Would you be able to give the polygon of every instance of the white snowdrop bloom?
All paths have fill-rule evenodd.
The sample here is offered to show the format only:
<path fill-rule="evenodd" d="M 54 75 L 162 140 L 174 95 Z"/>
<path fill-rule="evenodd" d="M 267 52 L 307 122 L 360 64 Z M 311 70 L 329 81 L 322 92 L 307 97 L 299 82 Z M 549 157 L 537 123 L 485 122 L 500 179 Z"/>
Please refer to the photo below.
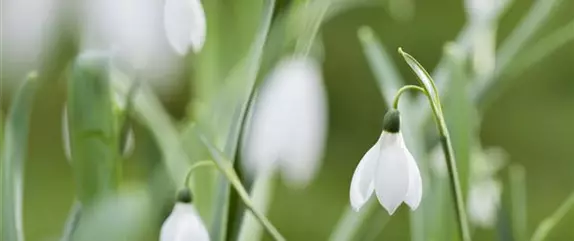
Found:
<path fill-rule="evenodd" d="M 468 208 L 469 218 L 473 224 L 480 227 L 487 228 L 493 227 L 495 224 L 497 219 L 498 211 L 500 204 L 502 189 L 500 182 L 493 179 L 487 179 L 474 183 L 470 186 L 468 195 Z"/>
<path fill-rule="evenodd" d="M 422 179 L 416 162 L 404 143 L 403 137 L 400 131 L 400 118 L 398 110 L 390 110 L 385 116 L 383 122 L 383 130 L 378 140 L 367 152 L 360 161 L 353 175 L 350 188 L 350 200 L 352 208 L 357 212 L 369 199 L 374 192 L 382 206 L 392 215 L 401 203 L 405 202 L 413 211 L 419 206 L 422 196 Z"/>
<path fill-rule="evenodd" d="M 169 42 L 172 47 L 178 54 L 182 55 L 186 54 L 190 46 L 194 52 L 199 52 L 203 46 L 206 35 L 206 20 L 205 13 L 200 0 L 166 0 L 164 7 L 164 26 L 166 35 Z"/>
<path fill-rule="evenodd" d="M 161 228 L 159 241 L 210 241 L 209 234 L 197 211 L 192 203 L 191 194 L 188 189 L 181 192 L 178 198 L 178 201 L 173 208 L 172 212 L 164 222 Z M 182 196 L 181 193 L 188 194 Z"/>
<path fill-rule="evenodd" d="M 242 149 L 242 159 L 245 170 L 252 174 L 271 171 L 275 168 L 279 169 L 288 183 L 294 187 L 301 187 L 306 185 L 315 175 L 319 168 L 323 152 L 327 128 L 327 101 L 322 79 L 321 69 L 318 63 L 307 57 L 289 57 L 281 61 L 270 74 L 252 102 L 247 122 L 247 127 L 244 137 Z"/>

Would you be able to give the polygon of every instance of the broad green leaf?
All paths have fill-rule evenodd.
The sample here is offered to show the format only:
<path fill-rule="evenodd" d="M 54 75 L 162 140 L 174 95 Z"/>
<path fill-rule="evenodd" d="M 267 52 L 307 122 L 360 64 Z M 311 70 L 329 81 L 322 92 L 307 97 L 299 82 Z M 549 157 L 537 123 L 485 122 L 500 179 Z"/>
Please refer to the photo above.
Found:
<path fill-rule="evenodd" d="M 117 152 L 119 144 L 118 140 L 119 130 L 113 108 L 109 74 L 110 58 L 102 53 L 87 53 L 78 57 L 74 64 L 68 83 L 68 97 L 67 106 L 70 147 L 72 158 L 71 162 L 76 180 L 76 190 L 79 200 L 84 206 L 88 206 L 97 199 L 103 197 L 106 193 L 115 191 L 119 185 L 120 171 L 120 159 Z"/>
<path fill-rule="evenodd" d="M 0 169 L 2 182 L 0 211 L 1 217 L 0 234 L 3 240 L 24 241 L 23 220 L 23 216 L 24 170 L 28 144 L 29 125 L 34 99 L 39 85 L 37 79 L 37 75 L 32 72 L 23 82 L 12 102 L 6 121 L 5 134 L 3 144 L 2 160 Z"/>
<path fill-rule="evenodd" d="M 107 196 L 106 198 L 102 199 L 89 208 L 83 210 L 81 218 L 72 239 L 76 241 L 88 241 L 99 240 L 114 241 L 141 240 L 143 239 L 153 220 L 151 219 L 154 213 L 150 196 L 143 188 L 134 188 L 121 193 Z"/>

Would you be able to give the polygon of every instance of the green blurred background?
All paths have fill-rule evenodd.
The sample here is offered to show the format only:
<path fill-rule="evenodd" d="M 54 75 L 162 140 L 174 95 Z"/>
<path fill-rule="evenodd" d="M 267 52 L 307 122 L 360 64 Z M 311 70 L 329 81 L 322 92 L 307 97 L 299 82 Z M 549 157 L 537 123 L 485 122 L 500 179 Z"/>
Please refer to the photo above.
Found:
<path fill-rule="evenodd" d="M 440 58 L 444 44 L 454 39 L 465 22 L 464 3 L 459 0 L 442 0 L 438 1 L 415 1 L 412 19 L 394 19 L 388 7 L 360 7 L 337 16 L 324 25 L 321 35 L 324 45 L 324 75 L 329 97 L 329 136 L 323 168 L 314 183 L 302 190 L 291 190 L 279 183 L 269 217 L 289 240 L 326 240 L 348 202 L 349 183 L 356 164 L 380 133 L 382 116 L 386 108 L 357 38 L 357 29 L 364 25 L 371 26 L 389 51 L 402 47 L 415 56 L 427 69 L 432 69 Z M 481 140 L 484 147 L 494 146 L 503 147 L 509 154 L 510 162 L 524 164 L 527 176 L 528 231 L 532 232 L 540 220 L 552 213 L 574 188 L 574 70 L 574 42 L 570 42 L 515 78 L 502 95 L 486 109 L 481 128 Z M 65 96 L 64 84 L 60 82 L 41 89 L 32 117 L 29 156 L 26 166 L 25 213 L 25 228 L 28 241 L 55 240 L 60 234 L 74 197 L 72 173 L 64 157 L 61 139 L 61 110 Z M 376 240 L 409 240 L 408 208 L 402 207 L 391 219 Z M 504 39 L 531 5 L 532 1 L 515 0 L 510 9 L 502 18 L 498 33 L 499 42 Z M 574 19 L 574 1 L 566 0 L 537 36 L 542 36 Z M 570 213 L 547 240 L 574 240 L 574 214 Z M 176 91 L 161 95 L 176 117 L 182 114 L 188 91 Z M 405 79 L 414 83 L 415 79 L 398 54 L 393 54 L 394 59 Z M 494 231 L 478 229 L 475 240 L 495 240 Z M 136 180 L 139 173 L 137 162 L 125 169 L 128 180 Z M 5 114 L 11 92 L 3 89 L 2 108 Z M 11 81 L 3 75 L 2 81 Z"/>

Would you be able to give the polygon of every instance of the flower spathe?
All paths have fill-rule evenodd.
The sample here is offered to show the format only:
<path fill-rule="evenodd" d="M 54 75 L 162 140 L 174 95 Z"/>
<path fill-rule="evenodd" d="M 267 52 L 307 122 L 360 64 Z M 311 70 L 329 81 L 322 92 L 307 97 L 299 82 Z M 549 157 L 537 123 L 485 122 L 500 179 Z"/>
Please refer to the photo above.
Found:
<path fill-rule="evenodd" d="M 206 36 L 206 16 L 202 5 L 199 0 L 166 0 L 164 7 L 164 26 L 168 42 L 175 51 L 180 55 L 185 55 L 190 46 L 194 52 L 199 52 L 203 46 Z"/>
<path fill-rule="evenodd" d="M 397 110 L 391 110 L 385 116 L 383 131 L 378 140 L 367 152 L 360 161 L 353 175 L 350 188 L 350 200 L 352 208 L 357 212 L 369 199 L 373 193 L 376 193 L 377 198 L 383 207 L 392 215 L 403 201 L 414 211 L 419 205 L 422 197 L 422 181 L 418 167 L 416 162 L 404 143 L 403 137 L 399 129 L 399 114 Z"/>

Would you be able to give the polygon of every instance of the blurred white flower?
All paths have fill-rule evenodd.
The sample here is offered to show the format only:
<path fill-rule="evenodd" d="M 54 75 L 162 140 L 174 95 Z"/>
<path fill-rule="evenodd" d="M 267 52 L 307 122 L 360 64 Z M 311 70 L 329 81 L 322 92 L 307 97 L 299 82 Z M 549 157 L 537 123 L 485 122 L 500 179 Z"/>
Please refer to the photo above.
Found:
<path fill-rule="evenodd" d="M 405 202 L 413 210 L 419 206 L 422 196 L 422 179 L 416 162 L 404 143 L 403 137 L 400 131 L 400 119 L 398 110 L 391 110 L 385 116 L 383 123 L 383 130 L 378 140 L 367 152 L 360 161 L 353 175 L 350 188 L 350 200 L 352 208 L 357 211 L 367 202 L 374 192 L 382 206 L 392 215 L 401 203 Z"/>
<path fill-rule="evenodd" d="M 208 241 L 210 240 L 208 232 L 199 215 L 192 203 L 181 202 L 177 202 L 174 207 L 172 212 L 168 218 L 166 219 L 161 228 L 159 241 Z"/>
<path fill-rule="evenodd" d="M 500 182 L 496 177 L 496 173 L 505 165 L 506 154 L 501 148 L 489 148 L 485 150 L 478 148 L 474 148 L 471 158 L 470 169 L 470 175 L 467 207 L 470 221 L 473 225 L 484 228 L 491 228 L 496 224 L 502 191 L 502 186 Z"/>
<path fill-rule="evenodd" d="M 39 68 L 46 55 L 48 48 L 55 38 L 56 34 L 58 20 L 66 13 L 60 1 L 54 0 L 2 0 L 0 10 L 1 36 L 1 48 L 0 61 L 2 65 L 0 73 L 2 84 L 2 91 L 14 89 L 19 86 L 20 80 L 24 78 L 29 71 Z"/>
<path fill-rule="evenodd" d="M 182 55 L 186 54 L 190 45 L 194 52 L 199 52 L 203 46 L 206 35 L 206 20 L 205 13 L 200 0 L 166 0 L 164 7 L 164 26 L 167 38 L 171 46 L 178 54 Z"/>
<path fill-rule="evenodd" d="M 305 57 L 289 57 L 281 61 L 270 74 L 254 99 L 251 107 L 246 126 L 242 149 L 242 158 L 245 169 L 252 174 L 271 171 L 278 167 L 281 171 L 288 184 L 298 187 L 306 185 L 315 175 L 319 168 L 325 142 L 327 127 L 327 99 L 322 80 L 320 65 L 312 59 Z"/>
<path fill-rule="evenodd" d="M 477 226 L 487 228 L 493 227 L 496 222 L 501 197 L 502 189 L 500 182 L 493 179 L 486 179 L 472 183 L 469 188 L 468 199 L 468 211 L 471 222 Z"/>

